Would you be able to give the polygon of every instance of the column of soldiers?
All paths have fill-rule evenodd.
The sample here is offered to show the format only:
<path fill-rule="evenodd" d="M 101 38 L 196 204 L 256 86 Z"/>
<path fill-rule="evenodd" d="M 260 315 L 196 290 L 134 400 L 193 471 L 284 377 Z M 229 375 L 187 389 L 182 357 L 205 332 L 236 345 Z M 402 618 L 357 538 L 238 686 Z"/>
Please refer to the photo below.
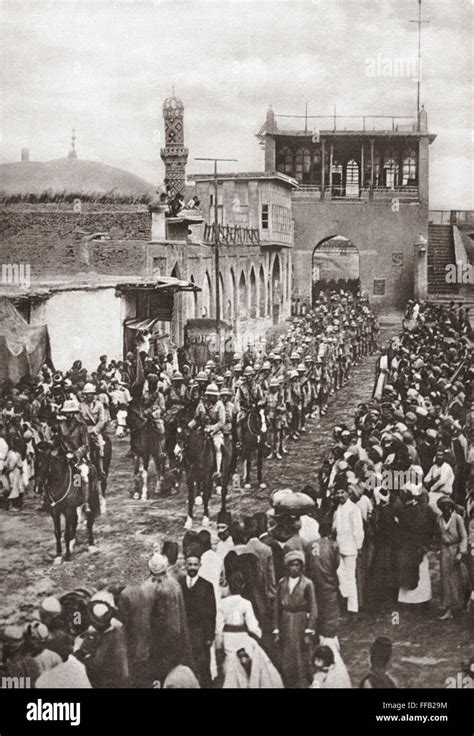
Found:
<path fill-rule="evenodd" d="M 180 370 L 173 370 L 172 356 L 153 358 L 143 353 L 140 358 L 142 381 L 138 381 L 136 357 L 129 352 L 124 361 L 109 361 L 102 355 L 96 371 L 88 372 L 78 359 L 67 372 L 54 373 L 45 365 L 38 376 L 24 378 L 16 385 L 7 380 L 0 389 L 0 483 L 13 506 L 20 504 L 32 470 L 27 467 L 28 450 L 44 438 L 59 437 L 76 459 L 83 481 L 87 505 L 88 499 L 88 455 L 94 445 L 97 449 L 99 472 L 104 443 L 103 439 L 111 422 L 115 423 L 117 436 L 127 432 L 127 411 L 134 395 L 143 416 L 151 417 L 157 432 L 162 435 L 171 461 L 177 415 L 184 414 L 192 424 L 212 434 L 219 474 L 222 442 L 233 456 L 237 456 L 242 440 L 242 428 L 253 407 L 263 407 L 267 416 L 270 457 L 279 460 L 287 453 L 285 444 L 288 439 L 296 441 L 306 432 L 306 419 L 325 415 L 331 395 L 347 384 L 351 367 L 368 354 L 376 351 L 378 327 L 376 319 L 365 298 L 343 292 L 322 294 L 308 314 L 293 319 L 290 325 L 270 345 L 258 350 L 250 348 L 243 354 L 235 353 L 227 366 L 217 356 L 200 370 L 181 359 Z"/>

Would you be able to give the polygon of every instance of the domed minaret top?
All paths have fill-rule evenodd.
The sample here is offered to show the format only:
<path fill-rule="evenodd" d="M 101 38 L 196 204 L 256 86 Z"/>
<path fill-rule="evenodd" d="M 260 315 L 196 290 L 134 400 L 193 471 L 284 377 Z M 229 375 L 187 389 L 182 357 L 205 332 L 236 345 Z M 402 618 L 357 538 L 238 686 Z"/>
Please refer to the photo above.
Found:
<path fill-rule="evenodd" d="M 173 87 L 171 96 L 165 99 L 163 106 L 163 111 L 173 111 L 184 110 L 184 105 L 181 99 L 177 97 L 174 93 L 174 87 Z"/>
<path fill-rule="evenodd" d="M 161 157 L 165 165 L 165 181 L 169 186 L 171 190 L 171 197 L 179 193 L 184 194 L 185 184 L 185 168 L 188 156 L 188 150 L 184 145 L 184 105 L 180 98 L 176 97 L 173 87 L 171 96 L 165 99 L 163 106 L 163 113 L 165 128 L 165 145 L 161 150 Z"/>

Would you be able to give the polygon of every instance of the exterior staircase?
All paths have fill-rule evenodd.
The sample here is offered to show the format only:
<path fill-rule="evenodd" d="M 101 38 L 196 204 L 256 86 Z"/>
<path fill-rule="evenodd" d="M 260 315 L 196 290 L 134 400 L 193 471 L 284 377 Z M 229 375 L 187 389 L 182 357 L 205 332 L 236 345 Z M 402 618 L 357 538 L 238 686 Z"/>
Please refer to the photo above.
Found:
<path fill-rule="evenodd" d="M 454 239 L 452 225 L 448 224 L 436 224 L 430 223 L 428 231 L 428 295 L 435 295 L 448 294 L 456 295 L 458 292 L 458 285 L 452 284 L 446 282 L 446 265 L 455 263 Z"/>

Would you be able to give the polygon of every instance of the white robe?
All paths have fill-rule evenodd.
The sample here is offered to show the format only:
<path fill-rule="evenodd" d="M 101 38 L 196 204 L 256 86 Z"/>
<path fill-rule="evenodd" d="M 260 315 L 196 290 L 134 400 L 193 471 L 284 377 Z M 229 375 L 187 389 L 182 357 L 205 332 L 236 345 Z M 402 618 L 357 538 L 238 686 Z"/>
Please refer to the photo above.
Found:
<path fill-rule="evenodd" d="M 417 587 L 412 590 L 401 588 L 399 589 L 398 602 L 410 604 L 415 604 L 427 602 L 431 600 L 432 596 L 431 580 L 429 570 L 429 563 L 427 554 L 425 554 L 419 568 L 419 581 Z"/>

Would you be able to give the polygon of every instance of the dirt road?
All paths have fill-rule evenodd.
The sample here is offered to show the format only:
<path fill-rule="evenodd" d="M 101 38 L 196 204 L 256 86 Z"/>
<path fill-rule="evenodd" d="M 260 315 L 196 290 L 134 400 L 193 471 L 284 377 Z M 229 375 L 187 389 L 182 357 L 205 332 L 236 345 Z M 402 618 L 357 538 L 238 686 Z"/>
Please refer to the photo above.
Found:
<path fill-rule="evenodd" d="M 1 579 L 0 624 L 27 619 L 44 595 L 87 586 L 96 588 L 104 581 L 130 582 L 141 580 L 146 574 L 146 560 L 154 544 L 166 538 L 181 539 L 186 513 L 184 489 L 169 498 L 144 502 L 131 500 L 132 460 L 127 457 L 128 439 L 114 439 L 112 468 L 109 480 L 108 512 L 96 522 L 98 552 L 88 554 L 84 528 L 79 528 L 77 543 L 72 562 L 53 567 L 55 547 L 52 523 L 48 515 L 38 513 L 38 499 L 28 498 L 21 513 L 0 511 L 1 541 L 0 575 Z M 383 634 L 392 638 L 394 645 L 393 673 L 402 687 L 446 687 L 446 678 L 459 673 L 461 660 L 474 654 L 469 635 L 467 613 L 453 621 L 439 621 L 436 606 L 438 599 L 438 558 L 433 552 L 431 562 L 435 584 L 435 598 L 432 610 L 423 616 L 399 610 L 389 611 L 376 617 L 363 614 L 356 623 L 343 621 L 340 634 L 342 653 L 356 687 L 367 667 L 368 649 L 375 636 Z M 357 404 L 370 398 L 373 382 L 375 357 L 370 357 L 353 370 L 349 385 L 334 396 L 326 416 L 309 424 L 310 433 L 298 441 L 289 444 L 290 454 L 282 461 L 266 462 L 265 477 L 269 489 L 286 486 L 298 489 L 308 482 L 313 482 L 321 462 L 331 446 L 331 432 L 335 423 L 343 421 L 350 423 Z M 268 509 L 268 491 L 251 490 L 242 495 L 230 493 L 230 510 L 243 513 Z M 393 316 L 382 323 L 382 339 L 399 330 L 399 316 Z M 214 497 L 211 503 L 211 532 L 215 531 L 215 519 L 220 500 Z M 202 512 L 198 509 L 195 527 L 199 528 Z"/>

